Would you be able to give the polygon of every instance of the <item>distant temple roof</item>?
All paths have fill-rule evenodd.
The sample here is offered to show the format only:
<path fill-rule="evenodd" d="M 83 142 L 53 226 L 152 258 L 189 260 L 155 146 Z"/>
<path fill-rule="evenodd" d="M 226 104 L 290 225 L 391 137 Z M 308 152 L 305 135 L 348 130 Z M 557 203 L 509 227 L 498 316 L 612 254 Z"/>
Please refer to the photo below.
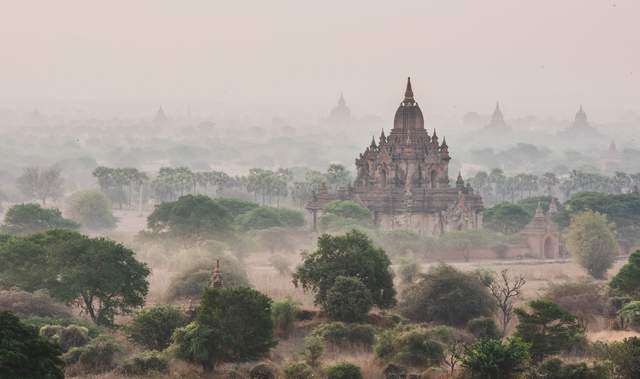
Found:
<path fill-rule="evenodd" d="M 499 102 L 497 102 L 490 121 L 485 128 L 489 130 L 499 130 L 503 131 L 510 130 L 510 126 L 506 124 L 503 114 L 500 107 Z"/>
<path fill-rule="evenodd" d="M 409 130 L 407 129 L 420 130 L 424 130 L 424 120 L 422 112 L 419 106 L 415 100 L 411 85 L 410 78 L 408 78 L 404 97 L 395 114 L 393 129 Z"/>

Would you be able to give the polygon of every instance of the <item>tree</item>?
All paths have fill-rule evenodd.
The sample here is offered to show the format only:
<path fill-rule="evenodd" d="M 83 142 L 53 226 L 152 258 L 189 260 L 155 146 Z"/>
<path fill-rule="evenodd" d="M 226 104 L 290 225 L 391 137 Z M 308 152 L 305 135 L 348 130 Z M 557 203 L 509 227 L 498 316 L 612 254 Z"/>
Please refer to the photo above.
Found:
<path fill-rule="evenodd" d="M 51 209 L 43 208 L 38 204 L 18 204 L 11 207 L 5 215 L 4 222 L 0 230 L 9 234 L 21 235 L 35 233 L 53 229 L 76 229 L 80 227 L 76 222 L 64 218 L 58 209 Z"/>
<path fill-rule="evenodd" d="M 486 287 L 477 276 L 472 273 L 465 273 L 445 264 L 441 264 L 430 269 L 419 282 L 407 289 L 403 295 L 404 301 L 400 306 L 403 314 L 411 320 L 423 322 L 440 322 L 449 325 L 463 326 L 471 319 L 478 317 L 492 315 L 495 308 L 494 300 Z"/>
<path fill-rule="evenodd" d="M 0 359 L 0 376 L 4 378 L 13 378 L 36 379 L 42 378 L 51 379 L 64 378 L 63 362 L 60 357 L 62 353 L 59 346 L 38 335 L 35 329 L 22 323 L 16 316 L 9 312 L 3 311 L 0 314 Z"/>
<path fill-rule="evenodd" d="M 640 338 L 636 337 L 629 337 L 621 341 L 611 343 L 606 349 L 606 354 L 605 358 L 613 362 L 615 375 L 620 378 L 635 378 L 640 377 L 640 363 L 638 359 L 640 355 Z"/>
<path fill-rule="evenodd" d="M 628 261 L 612 279 L 609 285 L 612 289 L 620 294 L 630 296 L 634 298 L 640 298 L 640 249 L 631 254 Z"/>
<path fill-rule="evenodd" d="M 623 326 L 629 327 L 635 330 L 640 330 L 640 301 L 631 301 L 623 306 L 619 311 L 618 315 L 623 322 Z"/>
<path fill-rule="evenodd" d="M 305 358 L 306 363 L 312 367 L 318 367 L 320 363 L 320 359 L 324 351 L 324 342 L 323 337 L 314 335 L 310 335 L 305 337 L 303 341 L 304 347 L 303 357 Z"/>
<path fill-rule="evenodd" d="M 574 216 L 568 230 L 566 240 L 568 249 L 581 266 L 592 276 L 597 279 L 602 279 L 607 271 L 612 265 L 614 260 L 618 253 L 618 245 L 615 239 L 615 235 L 607 221 L 607 217 L 599 213 L 588 210 Z"/>
<path fill-rule="evenodd" d="M 194 243 L 200 240 L 223 236 L 231 230 L 232 217 L 225 207 L 208 197 L 201 195 L 184 195 L 176 201 L 162 203 L 157 206 L 147 219 L 147 225 L 153 235 L 178 238 L 187 243 Z"/>
<path fill-rule="evenodd" d="M 473 375 L 474 378 L 487 379 L 507 379 L 515 377 L 517 374 L 525 371 L 528 365 L 530 358 L 528 350 L 528 344 L 517 338 L 509 338 L 504 341 L 497 339 L 481 339 L 466 348 L 462 361 L 462 366 Z"/>
<path fill-rule="evenodd" d="M 364 379 L 361 369 L 357 366 L 353 364 L 346 362 L 341 362 L 329 367 L 326 371 L 327 379 Z"/>
<path fill-rule="evenodd" d="M 531 215 L 522 207 L 518 205 L 510 203 L 501 203 L 485 210 L 483 214 L 483 225 L 489 229 L 506 234 L 513 234 L 523 229 L 531 220 Z"/>
<path fill-rule="evenodd" d="M 257 230 L 278 227 L 299 227 L 304 225 L 304 215 L 298 211 L 281 208 L 263 207 L 259 207 L 242 214 L 236 218 L 236 223 L 244 229 L 247 230 Z"/>
<path fill-rule="evenodd" d="M 331 164 L 327 170 L 326 177 L 328 184 L 331 188 L 336 189 L 349 185 L 351 178 L 351 174 L 343 165 L 339 164 Z"/>
<path fill-rule="evenodd" d="M 91 190 L 84 190 L 75 193 L 70 196 L 67 201 L 67 211 L 69 218 L 80 224 L 85 228 L 98 230 L 101 229 L 110 229 L 114 227 L 117 220 L 112 213 L 111 203 L 107 197 L 99 191 Z"/>
<path fill-rule="evenodd" d="M 294 327 L 296 316 L 300 309 L 299 304 L 290 299 L 286 299 L 284 300 L 273 302 L 271 314 L 275 330 L 279 337 L 288 338 Z"/>
<path fill-rule="evenodd" d="M 489 286 L 489 289 L 497 304 L 502 316 L 500 319 L 502 330 L 502 335 L 506 335 L 506 332 L 513 315 L 514 302 L 519 298 L 523 287 L 527 283 L 523 276 L 510 277 L 507 269 L 501 271 L 499 277 L 493 280 Z"/>
<path fill-rule="evenodd" d="M 258 359 L 268 352 L 276 343 L 273 339 L 273 323 L 271 317 L 271 299 L 255 290 L 246 288 L 211 288 L 206 290 L 197 312 L 196 321 L 184 328 L 178 329 L 173 337 L 177 352 L 179 357 L 199 363 L 206 369 L 211 370 L 220 362 L 243 362 Z"/>
<path fill-rule="evenodd" d="M 45 205 L 48 198 L 58 198 L 62 196 L 63 192 L 63 180 L 61 177 L 61 172 L 59 169 L 52 167 L 47 169 L 43 169 L 36 167 L 30 167 L 25 169 L 22 175 L 17 180 L 17 185 L 23 194 L 31 199 L 37 199 L 42 201 L 43 205 Z"/>
<path fill-rule="evenodd" d="M 186 315 L 177 307 L 173 305 L 159 304 L 139 311 L 125 328 L 125 331 L 129 340 L 142 346 L 147 349 L 160 351 L 166 349 L 170 344 L 170 340 L 174 330 L 186 324 Z"/>
<path fill-rule="evenodd" d="M 318 247 L 316 251 L 304 257 L 303 263 L 297 269 L 293 276 L 293 282 L 296 287 L 300 286 L 306 291 L 315 292 L 315 304 L 326 305 L 327 295 L 339 276 L 354 277 L 360 279 L 370 292 L 373 300 L 374 304 L 382 308 L 387 308 L 395 305 L 395 291 L 393 287 L 393 277 L 390 267 L 390 261 L 383 250 L 375 247 L 370 239 L 364 233 L 354 230 L 342 236 L 332 236 L 324 233 L 318 240 Z"/>
<path fill-rule="evenodd" d="M 501 334 L 498 330 L 496 323 L 493 318 L 489 317 L 480 317 L 470 320 L 467 324 L 467 330 L 475 337 L 481 339 L 499 339 Z"/>
<path fill-rule="evenodd" d="M 330 318 L 337 321 L 352 322 L 359 322 L 365 320 L 369 311 L 373 305 L 372 296 L 368 289 L 358 278 L 352 277 L 339 276 L 335 280 L 334 284 L 328 291 L 324 308 Z"/>
<path fill-rule="evenodd" d="M 340 217 L 353 220 L 359 223 L 370 223 L 372 219 L 371 211 L 355 202 L 350 200 L 335 200 L 327 203 L 323 209 L 323 213 L 330 214 Z"/>
<path fill-rule="evenodd" d="M 146 265 L 135 260 L 133 251 L 118 243 L 102 238 L 92 239 L 72 231 L 55 230 L 26 237 L 17 237 L 0 246 L 0 258 L 5 264 L 0 269 L 0 277 L 8 279 L 15 285 L 26 290 L 47 289 L 54 299 L 70 304 L 78 304 L 97 324 L 112 325 L 115 314 L 129 314 L 134 308 L 142 306 L 148 290 L 148 283 L 146 279 L 150 272 Z M 23 272 L 27 275 L 15 275 Z"/>
<path fill-rule="evenodd" d="M 584 329 L 577 321 L 576 317 L 572 315 L 557 304 L 547 299 L 538 299 L 528 303 L 531 312 L 529 312 L 523 308 L 516 308 L 514 313 L 518 316 L 519 322 L 516 328 L 516 335 L 531 345 L 530 350 L 533 359 L 538 362 L 543 360 L 547 356 L 556 354 L 573 346 L 584 337 Z"/>
<path fill-rule="evenodd" d="M 575 315 L 582 326 L 586 327 L 589 322 L 594 321 L 599 317 L 606 317 L 610 315 L 610 306 L 609 299 L 601 284 L 587 279 L 581 280 L 558 283 L 550 283 L 544 293 L 544 297 L 549 299 L 556 303 L 573 315 Z"/>

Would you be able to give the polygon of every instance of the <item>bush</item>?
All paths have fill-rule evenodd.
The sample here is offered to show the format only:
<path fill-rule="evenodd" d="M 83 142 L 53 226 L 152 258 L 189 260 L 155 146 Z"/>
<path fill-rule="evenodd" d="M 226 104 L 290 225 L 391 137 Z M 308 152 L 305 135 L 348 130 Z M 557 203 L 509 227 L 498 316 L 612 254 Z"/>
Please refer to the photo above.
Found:
<path fill-rule="evenodd" d="M 244 230 L 258 230 L 276 227 L 287 227 L 292 228 L 304 226 L 304 215 L 299 211 L 282 208 L 276 208 L 263 206 L 249 211 L 236 217 L 235 221 L 238 226 Z"/>
<path fill-rule="evenodd" d="M 618 254 L 619 248 L 613 231 L 605 215 L 588 210 L 574 216 L 568 229 L 566 239 L 567 248 L 575 258 L 580 265 L 593 277 L 597 279 L 602 279 Z"/>
<path fill-rule="evenodd" d="M 530 358 L 528 350 L 528 344 L 517 338 L 509 338 L 504 341 L 496 339 L 481 339 L 465 348 L 464 355 L 462 359 L 462 365 L 474 378 L 491 379 L 508 379 L 517 377 L 517 374 L 526 370 Z"/>
<path fill-rule="evenodd" d="M 168 370 L 168 360 L 161 352 L 150 350 L 152 351 L 145 351 L 134 356 L 126 360 L 117 370 L 121 374 L 127 376 L 137 376 L 148 375 L 152 373 L 166 373 Z"/>
<path fill-rule="evenodd" d="M 178 357 L 200 364 L 207 370 L 213 369 L 218 362 L 233 362 L 253 360 L 260 358 L 276 344 L 273 338 L 273 323 L 271 317 L 271 300 L 266 296 L 255 290 L 248 288 L 212 288 L 205 291 L 198 309 L 196 321 L 183 328 L 177 329 L 172 338 L 175 345 L 173 349 Z"/>
<path fill-rule="evenodd" d="M 294 362 L 289 364 L 284 367 L 284 374 L 286 379 L 310 379 L 314 377 L 314 373 L 312 367 L 306 363 L 302 362 Z"/>
<path fill-rule="evenodd" d="M 63 318 L 70 317 L 72 312 L 70 308 L 56 302 L 47 295 L 41 292 L 32 293 L 16 289 L 4 290 L 0 291 L 0 311 L 9 311 L 21 317 L 39 316 L 42 317 Z"/>
<path fill-rule="evenodd" d="M 353 201 L 347 200 L 336 200 L 328 203 L 324 206 L 323 212 L 326 214 L 330 214 L 347 219 L 353 220 L 356 222 L 365 224 L 371 222 L 372 218 L 372 214 L 370 210 Z"/>
<path fill-rule="evenodd" d="M 365 285 L 359 279 L 352 277 L 338 276 L 334 284 L 328 292 L 324 305 L 324 309 L 331 320 L 349 322 L 360 322 L 366 320 L 367 315 L 373 304 L 371 294 Z"/>
<path fill-rule="evenodd" d="M 313 331 L 313 335 L 320 336 L 327 342 L 337 346 L 346 347 L 357 346 L 372 347 L 375 341 L 375 330 L 371 325 L 363 324 L 348 324 L 341 322 L 331 322 L 320 325 Z"/>
<path fill-rule="evenodd" d="M 116 353 L 123 351 L 111 336 L 101 335 L 93 340 L 88 344 L 82 347 L 76 347 L 71 349 L 62 356 L 67 365 L 77 364 L 83 373 L 99 373 L 109 371 L 115 366 L 114 362 Z"/>
<path fill-rule="evenodd" d="M 174 330 L 186 324 L 186 316 L 177 306 L 161 304 L 149 307 L 139 311 L 125 328 L 125 332 L 129 340 L 146 348 L 152 350 L 162 350 L 168 347 Z"/>
<path fill-rule="evenodd" d="M 442 264 L 429 270 L 418 283 L 407 289 L 404 294 L 404 301 L 400 306 L 403 315 L 414 321 L 427 322 L 438 322 L 450 325 L 464 325 L 471 319 L 483 316 L 491 316 L 495 308 L 495 302 L 488 290 L 476 275 L 462 272 L 448 265 Z"/>
<path fill-rule="evenodd" d="M 640 250 L 630 254 L 628 261 L 612 279 L 609 286 L 618 294 L 638 298 L 640 298 Z"/>
<path fill-rule="evenodd" d="M 513 234 L 523 229 L 531 220 L 531 215 L 522 206 L 510 203 L 501 203 L 484 210 L 483 217 L 483 226 L 494 231 L 506 234 Z"/>
<path fill-rule="evenodd" d="M 80 227 L 76 222 L 63 218 L 61 212 L 57 209 L 42 208 L 39 204 L 18 204 L 10 207 L 5 216 L 4 223 L 0 230 L 5 233 L 17 235 L 36 233 L 52 229 L 76 229 Z"/>
<path fill-rule="evenodd" d="M 391 362 L 416 367 L 424 367 L 437 366 L 443 361 L 444 357 L 445 345 L 442 340 L 448 337 L 443 335 L 441 330 L 434 329 L 428 329 L 421 326 L 412 325 L 404 327 L 399 327 L 382 333 L 375 348 L 376 355 L 386 362 Z"/>
<path fill-rule="evenodd" d="M 334 236 L 323 234 L 318 240 L 318 247 L 316 251 L 304 257 L 304 261 L 297 269 L 293 276 L 294 286 L 300 286 L 305 290 L 315 292 L 315 304 L 325 304 L 327 293 L 334 285 L 337 277 L 342 276 L 359 278 L 371 293 L 374 304 L 382 308 L 389 308 L 395 304 L 395 290 L 393 286 L 393 275 L 390 269 L 390 261 L 383 250 L 375 247 L 370 239 L 363 233 L 354 230 L 343 236 Z"/>
<path fill-rule="evenodd" d="M 594 321 L 598 316 L 605 317 L 609 314 L 609 300 L 601 284 L 588 280 L 580 280 L 561 283 L 557 284 L 551 283 L 544 293 L 544 297 L 548 298 L 559 305 L 570 313 L 576 316 L 584 327 L 589 322 Z"/>
<path fill-rule="evenodd" d="M 557 304 L 547 299 L 538 299 L 528 303 L 530 312 L 522 308 L 516 308 L 515 313 L 519 320 L 516 330 L 516 335 L 526 342 L 530 344 L 530 352 L 533 359 L 539 362 L 547 356 L 556 354 L 562 351 L 567 350 L 582 341 L 584 337 L 584 330 L 577 321 L 576 317 L 572 315 Z"/>
<path fill-rule="evenodd" d="M 544 361 L 529 374 L 530 379 L 608 379 L 609 377 L 607 368 L 600 364 L 594 363 L 592 367 L 583 362 L 573 364 L 569 363 L 566 364 L 559 359 L 555 358 Z"/>
<path fill-rule="evenodd" d="M 640 360 L 637 358 L 640 357 L 640 337 L 629 337 L 631 338 L 626 338 L 621 342 L 614 342 L 608 345 L 606 358 L 613 362 L 615 374 L 621 378 L 636 378 L 640 377 Z"/>
<path fill-rule="evenodd" d="M 88 333 L 88 329 L 84 327 L 76 325 L 70 325 L 65 327 L 58 325 L 47 325 L 40 328 L 40 335 L 50 340 L 59 344 L 63 352 L 66 352 L 72 348 L 85 346 L 90 340 Z"/>
<path fill-rule="evenodd" d="M 341 362 L 334 365 L 330 367 L 326 370 L 327 379 L 363 379 L 363 375 L 361 369 L 357 366 L 353 364 L 345 362 Z"/>
<path fill-rule="evenodd" d="M 619 317 L 624 321 L 624 325 L 636 330 L 640 330 L 640 301 L 633 301 L 626 304 L 622 307 L 618 313 Z"/>
<path fill-rule="evenodd" d="M 203 267 L 202 265 L 197 266 L 185 271 L 172 279 L 165 295 L 166 301 L 172 301 L 182 298 L 200 299 L 205 288 L 207 288 L 212 274 L 214 264 L 212 259 L 210 266 Z M 220 260 L 221 273 L 224 284 L 226 288 L 245 287 L 249 287 L 249 282 L 246 272 L 237 260 L 227 257 L 222 257 Z"/>
<path fill-rule="evenodd" d="M 400 262 L 398 269 L 398 273 L 400 278 L 403 283 L 408 285 L 413 283 L 416 278 L 420 273 L 420 265 L 415 259 L 411 258 L 403 258 Z"/>
<path fill-rule="evenodd" d="M 250 379 L 276 379 L 277 369 L 273 366 L 267 363 L 259 363 L 253 367 L 250 371 L 249 376 Z"/>
<path fill-rule="evenodd" d="M 288 338 L 293 329 L 296 316 L 300 309 L 298 304 L 290 299 L 283 300 L 274 302 L 271 309 L 271 316 L 273 321 L 275 333 L 282 338 Z"/>
<path fill-rule="evenodd" d="M 0 378 L 43 378 L 60 379 L 64 378 L 63 363 L 60 357 L 61 352 L 58 346 L 39 336 L 35 328 L 25 325 L 12 313 L 5 311 L 0 311 Z"/>
<path fill-rule="evenodd" d="M 24 323 L 33 327 L 39 330 L 43 327 L 48 326 L 54 327 L 55 326 L 66 327 L 72 325 L 78 326 L 86 329 L 89 337 L 94 338 L 102 333 L 103 329 L 92 322 L 81 319 L 71 318 L 56 318 L 32 316 L 22 319 Z"/>
<path fill-rule="evenodd" d="M 324 341 L 322 337 L 314 335 L 311 335 L 304 338 L 304 350 L 303 355 L 306 361 L 306 363 L 312 367 L 316 367 L 319 365 L 320 359 L 324 351 Z"/>
<path fill-rule="evenodd" d="M 481 317 L 470 320 L 467 324 L 467 330 L 475 337 L 479 339 L 500 339 L 500 333 L 494 319 L 489 317 Z"/>
<path fill-rule="evenodd" d="M 103 193 L 93 190 L 85 190 L 76 192 L 69 197 L 67 201 L 67 212 L 70 219 L 82 225 L 84 228 L 97 230 L 102 229 L 110 229 L 115 227 L 117 219 L 113 216 L 111 202 Z"/>

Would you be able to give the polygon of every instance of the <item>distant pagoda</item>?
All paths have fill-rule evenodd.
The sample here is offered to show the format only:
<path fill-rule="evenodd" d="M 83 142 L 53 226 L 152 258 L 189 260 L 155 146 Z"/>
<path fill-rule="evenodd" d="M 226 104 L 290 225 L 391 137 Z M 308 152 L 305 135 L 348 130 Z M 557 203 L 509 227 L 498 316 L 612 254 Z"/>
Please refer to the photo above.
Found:
<path fill-rule="evenodd" d="M 490 121 L 485 127 L 486 131 L 499 132 L 511 132 L 511 127 L 504 121 L 504 116 L 500 107 L 499 102 L 496 102 L 496 105 Z"/>

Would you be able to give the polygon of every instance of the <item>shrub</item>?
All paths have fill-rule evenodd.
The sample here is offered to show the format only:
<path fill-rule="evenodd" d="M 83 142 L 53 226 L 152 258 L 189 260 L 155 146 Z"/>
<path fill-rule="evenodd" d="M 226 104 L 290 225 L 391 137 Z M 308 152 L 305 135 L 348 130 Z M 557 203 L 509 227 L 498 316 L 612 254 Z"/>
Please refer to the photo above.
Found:
<path fill-rule="evenodd" d="M 640 360 L 637 358 L 640 357 L 640 337 L 629 337 L 631 338 L 626 338 L 621 342 L 614 342 L 610 344 L 607 349 L 607 358 L 613 363 L 615 373 L 621 378 L 636 378 L 640 377 Z"/>
<path fill-rule="evenodd" d="M 4 378 L 43 378 L 60 379 L 64 378 L 63 363 L 60 357 L 61 351 L 57 345 L 38 335 L 36 329 L 24 324 L 12 313 L 5 311 L 0 311 L 0 376 Z"/>
<path fill-rule="evenodd" d="M 628 261 L 612 279 L 609 285 L 616 292 L 620 295 L 633 296 L 631 297 L 640 298 L 640 250 L 630 254 Z"/>
<path fill-rule="evenodd" d="M 385 361 L 416 367 L 424 367 L 437 366 L 443 361 L 444 357 L 445 345 L 442 340 L 449 336 L 443 335 L 442 330 L 430 329 L 420 326 L 412 325 L 405 327 L 401 327 L 386 331 L 381 334 L 375 349 L 376 355 Z"/>
<path fill-rule="evenodd" d="M 177 306 L 161 304 L 149 307 L 139 311 L 125 328 L 125 332 L 129 340 L 146 348 L 152 350 L 162 350 L 169 346 L 171 337 L 175 329 L 186 325 L 186 315 Z"/>
<path fill-rule="evenodd" d="M 0 229 L 4 233 L 20 235 L 27 234 L 36 233 L 52 229 L 76 229 L 80 227 L 76 222 L 63 218 L 61 212 L 57 209 L 42 208 L 39 204 L 18 204 L 11 207 L 5 215 L 4 224 Z"/>
<path fill-rule="evenodd" d="M 588 280 L 582 280 L 580 281 L 573 281 L 556 284 L 551 283 L 544 293 L 544 297 L 548 298 L 559 305 L 570 313 L 576 316 L 583 326 L 592 321 L 599 316 L 606 317 L 609 313 L 609 301 L 602 286 L 595 282 Z"/>
<path fill-rule="evenodd" d="M 335 283 L 328 292 L 325 302 L 324 308 L 328 316 L 333 320 L 348 322 L 358 322 L 366 320 L 367 315 L 373 304 L 371 294 L 365 285 L 358 279 L 354 277 L 339 276 L 335 279 Z"/>
<path fill-rule="evenodd" d="M 286 379 L 310 379 L 314 377 L 314 373 L 312 367 L 306 363 L 302 362 L 294 362 L 290 363 L 284 367 L 284 374 Z"/>
<path fill-rule="evenodd" d="M 256 208 L 238 216 L 235 221 L 238 226 L 244 230 L 258 230 L 276 227 L 300 227 L 304 225 L 304 215 L 299 211 L 282 208 L 276 208 L 263 206 L 263 207 Z"/>
<path fill-rule="evenodd" d="M 626 304 L 622 307 L 618 313 L 619 317 L 623 320 L 624 324 L 625 325 L 632 328 L 636 330 L 640 329 L 640 301 L 633 301 Z"/>
<path fill-rule="evenodd" d="M 46 326 L 54 327 L 56 326 L 65 327 L 73 325 L 86 329 L 89 337 L 94 338 L 101 334 L 104 329 L 91 322 L 82 319 L 70 318 L 56 318 L 32 316 L 22 319 L 24 323 L 33 327 L 39 330 Z"/>
<path fill-rule="evenodd" d="M 249 376 L 250 379 L 276 379 L 277 369 L 273 366 L 267 363 L 259 363 L 253 367 L 250 371 Z"/>
<path fill-rule="evenodd" d="M 121 374 L 127 376 L 139 376 L 148 375 L 152 373 L 166 373 L 168 370 L 168 361 L 164 354 L 157 351 L 152 350 L 150 351 L 145 351 L 134 356 L 126 360 L 117 370 Z"/>
<path fill-rule="evenodd" d="M 475 337 L 479 339 L 500 339 L 500 334 L 497 325 L 494 319 L 489 317 L 481 317 L 470 320 L 467 324 L 467 330 Z"/>
<path fill-rule="evenodd" d="M 21 317 L 27 317 L 34 316 L 60 318 L 70 317 L 72 312 L 70 308 L 56 302 L 47 295 L 41 292 L 32 293 L 16 289 L 0 290 L 0 311 L 9 311 Z"/>
<path fill-rule="evenodd" d="M 89 341 L 88 329 L 84 327 L 75 325 L 70 325 L 65 327 L 58 325 L 47 325 L 40 328 L 40 335 L 50 340 L 59 344 L 63 352 L 66 352 L 72 348 L 77 347 L 85 346 Z"/>
<path fill-rule="evenodd" d="M 574 216 L 568 229 L 566 239 L 567 248 L 575 258 L 580 265 L 592 276 L 597 279 L 602 279 L 607 271 L 612 265 L 614 260 L 618 253 L 619 248 L 613 231 L 608 222 L 606 215 L 588 210 Z"/>
<path fill-rule="evenodd" d="M 311 335 L 304 338 L 304 350 L 303 355 L 307 364 L 312 367 L 316 367 L 319 365 L 320 359 L 324 351 L 324 341 L 322 337 L 314 335 Z"/>
<path fill-rule="evenodd" d="M 355 345 L 358 346 L 371 347 L 375 341 L 375 330 L 371 325 L 363 324 L 348 324 L 341 322 L 329 322 L 321 325 L 314 330 L 312 335 L 320 336 L 327 342 L 337 346 L 348 347 Z"/>
<path fill-rule="evenodd" d="M 325 205 L 323 211 L 327 214 L 331 214 L 340 217 L 353 220 L 359 223 L 369 223 L 372 219 L 372 214 L 370 210 L 353 201 L 347 200 L 336 200 L 330 202 Z"/>
<path fill-rule="evenodd" d="M 186 298 L 199 299 L 206 287 L 207 289 L 212 273 L 213 261 L 210 266 L 204 267 L 200 265 L 187 270 L 173 278 L 172 279 L 165 295 L 166 301 L 171 301 L 182 298 Z M 220 259 L 221 274 L 225 287 L 229 288 L 242 287 L 249 287 L 249 282 L 246 272 L 237 260 L 225 256 Z"/>
<path fill-rule="evenodd" d="M 404 292 L 404 302 L 400 305 L 403 315 L 412 320 L 424 322 L 439 322 L 451 325 L 464 325 L 471 319 L 483 316 L 491 316 L 495 308 L 495 303 L 488 290 L 476 275 L 465 273 L 445 264 L 433 268 L 417 283 Z"/>
<path fill-rule="evenodd" d="M 288 338 L 293 329 L 296 316 L 299 311 L 299 304 L 289 299 L 273 302 L 271 310 L 271 315 L 276 333 L 279 336 L 283 338 Z"/>
<path fill-rule="evenodd" d="M 112 211 L 111 202 L 101 191 L 89 190 L 76 192 L 69 197 L 67 201 L 67 212 L 70 219 L 80 224 L 84 227 L 90 229 L 110 229 L 115 226 L 117 219 L 113 216 Z"/>
<path fill-rule="evenodd" d="M 557 304 L 547 299 L 540 299 L 529 302 L 528 305 L 531 310 L 530 312 L 522 308 L 517 308 L 515 312 L 519 320 L 519 323 L 516 328 L 516 335 L 526 342 L 530 344 L 530 351 L 532 358 L 536 361 L 542 361 L 546 356 L 553 355 L 566 350 L 574 346 L 583 340 L 584 336 L 584 330 L 577 321 L 576 317 L 572 315 Z"/>
<path fill-rule="evenodd" d="M 255 360 L 264 355 L 276 343 L 273 339 L 273 323 L 271 317 L 271 300 L 266 296 L 255 290 L 248 288 L 213 288 L 205 290 L 202 300 L 198 309 L 196 321 L 183 328 L 177 329 L 173 337 L 174 349 L 179 357 L 200 364 L 207 370 L 213 369 L 217 363 Z"/>
<path fill-rule="evenodd" d="M 334 284 L 337 277 L 342 276 L 350 276 L 359 278 L 371 293 L 374 304 L 382 308 L 389 308 L 395 304 L 395 291 L 393 287 L 393 276 L 390 270 L 390 261 L 383 250 L 375 247 L 370 239 L 363 233 L 354 230 L 342 236 L 334 236 L 323 234 L 318 240 L 318 247 L 316 251 L 304 257 L 304 261 L 297 269 L 293 276 L 294 286 L 301 286 L 304 290 L 315 292 L 315 304 L 324 304 L 328 292 Z"/>
<path fill-rule="evenodd" d="M 526 370 L 530 358 L 528 350 L 528 344 L 517 338 L 509 338 L 504 341 L 496 339 L 481 339 L 465 348 L 464 355 L 462 359 L 462 365 L 474 378 L 491 379 L 509 379 L 517 376 L 517 374 Z"/>
<path fill-rule="evenodd" d="M 420 266 L 415 259 L 411 258 L 403 258 L 400 262 L 398 269 L 398 273 L 401 280 L 404 284 L 412 284 L 416 278 L 420 273 Z"/>
<path fill-rule="evenodd" d="M 595 363 L 590 368 L 585 362 L 575 363 L 564 363 L 559 359 L 555 358 L 544 361 L 537 367 L 533 369 L 529 376 L 532 379 L 608 379 L 609 377 L 607 368 L 601 364 Z"/>
<path fill-rule="evenodd" d="M 76 347 L 71 349 L 62 356 L 67 365 L 75 364 L 79 366 L 80 370 L 85 373 L 99 373 L 109 371 L 115 366 L 114 362 L 115 354 L 123 350 L 111 336 L 102 335 L 92 340 L 89 344 L 82 347 Z"/>
<path fill-rule="evenodd" d="M 334 365 L 330 367 L 326 370 L 327 379 L 363 379 L 363 375 L 361 369 L 357 366 L 353 364 L 345 362 L 341 362 Z"/>

